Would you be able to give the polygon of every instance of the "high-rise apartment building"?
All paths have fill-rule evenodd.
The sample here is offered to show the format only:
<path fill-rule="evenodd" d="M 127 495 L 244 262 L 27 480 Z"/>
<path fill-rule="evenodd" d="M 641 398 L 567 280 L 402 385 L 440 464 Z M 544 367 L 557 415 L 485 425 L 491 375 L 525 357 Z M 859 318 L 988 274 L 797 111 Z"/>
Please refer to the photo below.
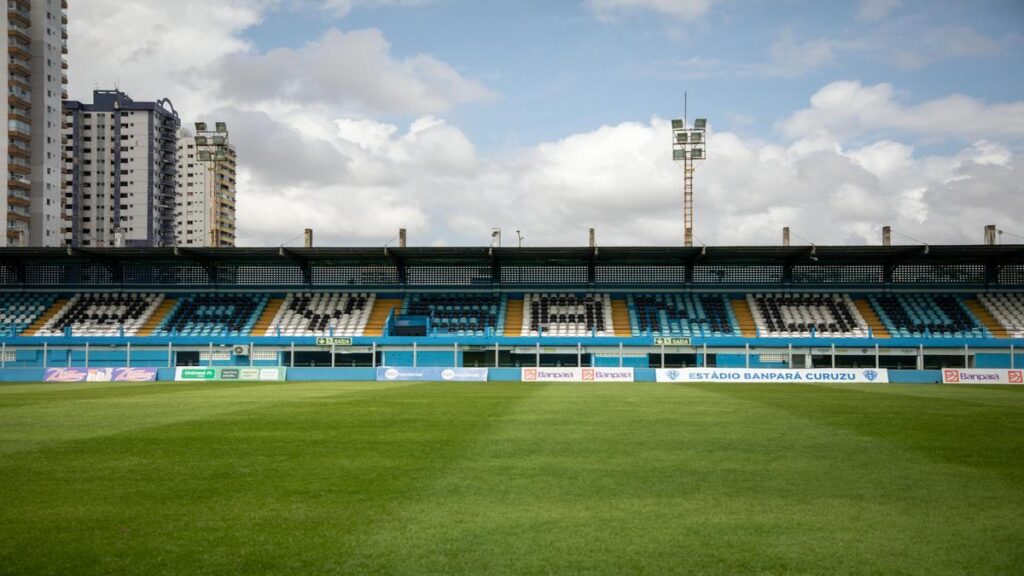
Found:
<path fill-rule="evenodd" d="M 0 235 L 0 246 L 53 246 L 61 244 L 60 200 L 61 196 L 61 134 L 62 100 L 66 98 L 67 0 L 7 0 L 7 11 L 3 31 L 8 47 L 8 64 L 4 69 L 7 88 L 0 114 L 7 131 L 5 135 L 6 153 L 0 157 L 6 175 L 0 188 L 0 211 L 4 218 L 4 234 Z"/>
<path fill-rule="evenodd" d="M 197 122 L 195 134 L 183 128 L 179 131 L 177 149 L 176 241 L 179 246 L 214 247 L 234 247 L 235 240 L 236 150 L 229 142 L 227 126 L 218 121 L 212 130 L 203 122 Z"/>
<path fill-rule="evenodd" d="M 136 102 L 119 90 L 96 90 L 93 95 L 93 104 L 65 101 L 63 138 L 64 177 L 62 209 L 64 220 L 63 236 L 65 243 L 75 246 L 124 246 L 128 247 L 171 246 L 175 243 L 175 203 L 176 137 L 181 122 L 170 101 L 165 99 L 154 102 Z"/>

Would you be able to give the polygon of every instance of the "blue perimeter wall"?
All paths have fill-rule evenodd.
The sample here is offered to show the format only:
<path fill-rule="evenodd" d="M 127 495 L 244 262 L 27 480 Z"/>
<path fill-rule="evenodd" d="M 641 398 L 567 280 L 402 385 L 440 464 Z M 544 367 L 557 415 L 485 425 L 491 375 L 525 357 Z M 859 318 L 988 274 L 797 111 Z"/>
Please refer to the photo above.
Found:
<path fill-rule="evenodd" d="M 287 381 L 376 381 L 376 368 L 289 368 L 287 372 Z M 912 383 L 917 384 L 940 383 L 942 373 L 938 370 L 889 370 L 891 383 Z M 0 382 L 41 382 L 46 370 L 39 368 L 0 368 Z M 488 381 L 516 382 L 520 380 L 521 368 L 489 368 Z M 655 382 L 655 368 L 635 368 L 634 373 L 636 382 Z M 158 381 L 174 381 L 175 368 L 158 368 Z"/>

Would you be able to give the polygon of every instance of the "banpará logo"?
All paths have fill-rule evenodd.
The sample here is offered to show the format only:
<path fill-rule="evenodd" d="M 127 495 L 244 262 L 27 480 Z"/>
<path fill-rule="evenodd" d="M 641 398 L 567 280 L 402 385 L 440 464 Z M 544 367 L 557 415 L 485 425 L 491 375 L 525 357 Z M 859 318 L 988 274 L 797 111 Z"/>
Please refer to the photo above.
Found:
<path fill-rule="evenodd" d="M 582 375 L 581 379 L 584 381 L 595 381 L 595 370 L 591 368 L 584 368 L 582 371 Z"/>
<path fill-rule="evenodd" d="M 1008 382 L 1012 384 L 1024 384 L 1024 371 L 1018 370 L 1011 370 L 1008 374 Z"/>
<path fill-rule="evenodd" d="M 959 370 L 955 369 L 948 369 L 944 371 L 944 378 L 947 383 L 956 383 L 960 382 L 960 374 Z"/>
<path fill-rule="evenodd" d="M 533 381 L 537 379 L 537 370 L 533 368 L 528 369 L 524 369 L 522 377 L 524 381 Z"/>

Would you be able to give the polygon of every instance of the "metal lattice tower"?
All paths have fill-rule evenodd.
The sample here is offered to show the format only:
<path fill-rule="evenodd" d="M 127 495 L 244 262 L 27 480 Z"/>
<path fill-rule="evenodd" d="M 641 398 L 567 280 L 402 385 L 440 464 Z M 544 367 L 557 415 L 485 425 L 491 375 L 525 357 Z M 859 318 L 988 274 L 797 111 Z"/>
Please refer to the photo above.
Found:
<path fill-rule="evenodd" d="M 706 119 L 697 117 L 693 127 L 688 127 L 685 119 L 672 119 L 672 134 L 673 160 L 681 164 L 684 172 L 683 198 L 684 202 L 684 245 L 688 247 L 693 245 L 693 221 L 694 217 L 693 200 L 693 176 L 697 163 L 706 158 Z"/>

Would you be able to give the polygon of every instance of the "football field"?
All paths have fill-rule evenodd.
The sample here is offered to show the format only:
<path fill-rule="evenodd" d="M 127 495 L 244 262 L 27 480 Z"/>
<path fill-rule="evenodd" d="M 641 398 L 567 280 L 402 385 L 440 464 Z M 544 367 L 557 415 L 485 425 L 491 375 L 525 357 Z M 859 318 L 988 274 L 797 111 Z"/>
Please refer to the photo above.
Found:
<path fill-rule="evenodd" d="M 0 574 L 525 574 L 818 573 L 1015 574 L 1024 572 L 1024 387 L 892 385 L 760 385 L 288 382 L 284 383 L 0 384 Z"/>

